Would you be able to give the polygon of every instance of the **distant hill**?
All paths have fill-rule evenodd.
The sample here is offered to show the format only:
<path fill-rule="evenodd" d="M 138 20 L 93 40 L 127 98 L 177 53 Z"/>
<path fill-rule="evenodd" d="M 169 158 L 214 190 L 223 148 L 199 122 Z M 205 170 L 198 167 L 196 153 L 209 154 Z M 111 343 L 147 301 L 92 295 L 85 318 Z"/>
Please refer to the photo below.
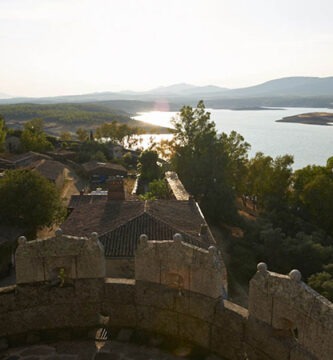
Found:
<path fill-rule="evenodd" d="M 320 78 L 316 77 L 289 77 L 268 81 L 258 85 L 245 88 L 230 90 L 227 94 L 228 97 L 251 97 L 258 96 L 262 97 L 293 96 L 333 96 L 333 77 Z"/>
<path fill-rule="evenodd" d="M 182 105 L 186 104 L 194 106 L 199 100 L 204 100 L 207 106 L 217 108 L 241 108 L 248 107 L 252 108 L 264 106 L 280 106 L 331 107 L 333 103 L 333 77 L 327 77 L 323 78 L 315 77 L 287 77 L 268 81 L 254 86 L 235 89 L 230 89 L 213 85 L 203 86 L 196 86 L 189 84 L 183 83 L 159 87 L 148 91 L 138 92 L 129 90 L 120 92 L 105 92 L 76 95 L 35 98 L 20 98 L 0 99 L 0 104 L 13 104 L 24 103 L 47 104 L 70 103 L 93 103 L 100 102 L 104 103 L 113 102 L 112 106 L 118 103 L 122 107 L 114 107 L 129 112 L 145 111 L 156 109 L 156 104 L 163 102 L 169 103 L 168 109 L 174 110 L 178 110 Z"/>
<path fill-rule="evenodd" d="M 86 129 L 93 130 L 103 123 L 109 123 L 113 121 L 133 127 L 137 127 L 148 133 L 169 133 L 169 128 L 161 127 L 132 119 L 129 113 L 115 108 L 109 103 L 97 102 L 99 103 L 94 103 L 50 104 L 20 104 L 0 105 L 0 113 L 4 118 L 9 128 L 15 128 L 19 129 L 23 127 L 24 123 L 35 118 L 40 118 L 44 120 L 46 130 L 49 134 L 58 135 L 63 131 L 76 132 L 77 128 L 82 127 Z"/>

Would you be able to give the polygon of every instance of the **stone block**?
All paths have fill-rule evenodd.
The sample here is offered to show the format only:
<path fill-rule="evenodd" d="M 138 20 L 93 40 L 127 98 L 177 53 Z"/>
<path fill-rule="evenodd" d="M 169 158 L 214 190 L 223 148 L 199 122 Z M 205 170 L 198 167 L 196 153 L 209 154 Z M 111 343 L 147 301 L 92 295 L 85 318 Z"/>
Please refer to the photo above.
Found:
<path fill-rule="evenodd" d="M 210 338 L 209 339 L 210 329 L 210 325 L 209 323 L 193 317 L 184 315 L 185 314 L 179 314 L 178 321 L 179 326 L 178 329 L 178 337 L 196 344 L 204 348 L 209 348 Z"/>
<path fill-rule="evenodd" d="M 271 324 L 271 317 L 273 302 L 272 296 L 261 289 L 252 285 L 250 290 L 249 305 L 249 314 L 254 317 L 261 321 L 268 323 L 266 324 Z"/>
<path fill-rule="evenodd" d="M 141 305 L 157 307 L 162 309 L 173 310 L 175 306 L 175 299 L 178 295 L 178 291 L 174 289 L 166 287 L 167 286 L 156 284 L 138 281 L 136 283 L 136 303 Z"/>
<path fill-rule="evenodd" d="M 323 357 L 318 358 L 314 356 L 308 352 L 300 346 L 297 346 L 290 350 L 290 360 L 318 360 L 316 359 L 326 360 L 331 359 L 331 357 L 325 358 L 325 356 Z"/>
<path fill-rule="evenodd" d="M 247 325 L 246 342 L 249 347 L 256 350 L 256 352 L 261 353 L 273 360 L 288 360 L 291 349 L 296 345 L 296 341 L 290 336 L 286 337 L 284 332 L 278 331 L 273 329 L 265 323 L 255 320 L 250 317 Z"/>
<path fill-rule="evenodd" d="M 138 319 L 137 317 L 138 324 L 138 328 L 167 335 L 174 336 L 178 336 L 178 314 L 175 312 L 163 309 L 153 307 L 149 306 L 143 306 L 141 305 L 137 307 L 137 311 Z"/>
<path fill-rule="evenodd" d="M 119 304 L 134 304 L 135 302 L 136 291 L 135 287 L 135 283 L 126 279 L 116 279 L 119 281 L 113 281 L 113 279 L 106 279 L 104 287 L 105 291 L 104 297 L 106 302 L 110 303 Z"/>
<path fill-rule="evenodd" d="M 102 300 L 104 296 L 104 279 L 78 279 L 74 281 L 75 294 L 80 300 L 81 301 L 102 301 Z"/>
<path fill-rule="evenodd" d="M 212 325 L 211 330 L 210 346 L 210 350 L 223 358 L 229 359 L 242 360 L 244 359 L 244 344 L 241 337 L 237 334 L 229 332 L 227 327 L 219 327 Z"/>
<path fill-rule="evenodd" d="M 115 327 L 136 327 L 137 323 L 137 319 L 136 306 L 129 304 L 117 304 L 106 302 L 104 302 L 102 306 L 103 306 L 103 311 L 111 317 L 109 321 L 108 326 Z"/>
<path fill-rule="evenodd" d="M 175 296 L 175 310 L 180 313 L 188 315 L 192 317 L 198 318 L 203 320 L 207 322 L 213 322 L 214 317 L 215 313 L 215 308 L 216 304 L 219 300 L 214 299 L 203 295 L 198 293 L 194 293 L 187 291 L 183 291 L 181 296 Z"/>

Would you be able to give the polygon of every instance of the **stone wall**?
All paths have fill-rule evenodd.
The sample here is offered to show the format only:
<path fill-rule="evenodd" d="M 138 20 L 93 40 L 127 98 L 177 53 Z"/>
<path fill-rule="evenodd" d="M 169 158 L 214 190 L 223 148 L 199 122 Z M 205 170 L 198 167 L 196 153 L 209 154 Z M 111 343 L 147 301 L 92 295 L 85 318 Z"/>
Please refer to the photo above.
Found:
<path fill-rule="evenodd" d="M 229 360 L 333 360 L 333 304 L 302 283 L 300 271 L 292 270 L 288 276 L 269 272 L 265 263 L 258 264 L 258 271 L 250 282 L 249 311 L 224 299 L 222 285 L 226 287 L 226 272 L 223 262 L 215 248 L 205 250 L 183 243 L 179 233 L 171 241 L 148 241 L 146 236 L 142 234 L 135 260 L 135 279 L 106 278 L 104 252 L 95 232 L 90 239 L 63 236 L 58 230 L 54 239 L 27 242 L 24 238 L 20 239 L 16 255 L 17 285 L 0 289 L 0 338 L 6 338 L 10 345 L 46 339 L 45 334 L 70 334 L 75 332 L 86 338 L 88 330 L 98 326 L 99 313 L 110 316 L 110 328 L 129 328 L 135 331 L 144 331 L 192 343 Z M 52 274 L 60 269 L 65 269 L 65 281 L 56 283 L 52 282 Z"/>
<path fill-rule="evenodd" d="M 301 281 L 301 273 L 297 270 L 292 270 L 289 275 L 283 275 L 267 271 L 267 266 L 262 263 L 257 266 L 259 270 L 250 282 L 249 307 L 249 321 L 250 335 L 249 342 L 256 350 L 260 358 L 264 358 L 264 353 L 271 355 L 272 348 L 277 355 L 272 359 L 287 359 L 291 360 L 313 358 L 324 360 L 331 360 L 333 356 L 333 304 L 312 289 Z"/>
<path fill-rule="evenodd" d="M 27 241 L 24 237 L 20 237 L 18 247 L 16 253 L 16 280 L 17 284 L 31 283 L 35 282 L 52 281 L 56 280 L 60 272 L 63 272 L 63 277 L 67 280 L 90 278 L 105 278 L 105 263 L 104 250 L 102 245 L 99 241 L 96 233 L 93 233 L 90 239 L 81 237 L 63 236 L 61 230 L 57 230 L 56 237 L 44 240 Z"/>
<path fill-rule="evenodd" d="M 304 284 L 294 284 L 293 280 L 270 273 L 264 275 L 258 272 L 251 283 L 250 311 L 228 301 L 185 290 L 179 291 L 164 285 L 139 280 L 121 279 L 74 279 L 72 283 L 62 287 L 50 287 L 47 282 L 19 285 L 0 289 L 0 338 L 7 338 L 12 346 L 19 338 L 21 343 L 29 341 L 31 334 L 43 340 L 45 334 L 56 334 L 59 329 L 63 335 L 74 331 L 86 337 L 88 332 L 82 330 L 98 326 L 98 313 L 110 314 L 110 328 L 129 328 L 135 331 L 145 331 L 189 342 L 200 346 L 226 359 L 233 360 L 311 360 L 315 359 L 326 360 L 333 358 L 333 351 L 329 341 L 332 333 L 330 313 L 333 305 L 329 303 L 318 305 L 316 294 L 307 293 L 311 301 L 301 304 L 304 294 L 295 290 L 297 286 L 304 288 Z M 280 321 L 282 317 L 298 325 L 298 339 L 290 337 L 290 328 L 286 329 Z M 272 324 L 266 317 L 270 302 L 275 308 L 271 314 Z M 312 301 L 311 317 L 305 315 Z"/>
<path fill-rule="evenodd" d="M 177 289 L 181 293 L 183 289 L 198 293 L 204 294 L 213 298 L 227 297 L 227 275 L 225 266 L 220 254 L 215 247 L 211 246 L 208 251 L 183 242 L 180 234 L 174 234 L 174 240 L 166 241 L 148 241 L 147 235 L 141 235 L 139 244 L 135 256 L 135 277 L 137 280 L 151 282 L 165 285 L 169 287 Z"/>
<path fill-rule="evenodd" d="M 44 333 L 59 329 L 64 333 L 77 329 L 98 326 L 98 313 L 104 313 L 110 315 L 110 328 L 130 328 L 137 331 L 141 330 L 185 341 L 197 345 L 220 355 L 227 359 L 244 359 L 244 344 L 247 310 L 228 302 L 223 303 L 222 299 L 214 299 L 202 294 L 194 293 L 184 290 L 181 295 L 176 289 L 171 289 L 162 285 L 126 279 L 83 279 L 74 281 L 70 286 L 62 287 L 49 287 L 44 283 L 26 284 L 8 288 L 2 288 L 0 292 L 0 338 L 5 337 L 12 346 L 19 335 L 22 342 L 26 342 L 32 333 L 42 339 Z"/>
<path fill-rule="evenodd" d="M 127 258 L 123 257 L 123 258 L 119 257 L 115 258 L 107 257 L 105 260 L 106 271 L 106 275 L 107 277 L 118 278 L 132 278 L 132 280 L 135 276 L 135 265 L 134 258 Z"/>

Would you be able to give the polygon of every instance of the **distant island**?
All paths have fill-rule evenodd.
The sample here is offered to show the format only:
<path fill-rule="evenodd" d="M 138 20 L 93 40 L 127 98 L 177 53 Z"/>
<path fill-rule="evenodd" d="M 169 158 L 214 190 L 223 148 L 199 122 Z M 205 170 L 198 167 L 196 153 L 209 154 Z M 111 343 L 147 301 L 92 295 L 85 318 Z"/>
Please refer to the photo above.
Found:
<path fill-rule="evenodd" d="M 320 125 L 323 125 L 330 126 L 333 121 L 333 113 L 321 112 L 313 112 L 311 113 L 305 113 L 292 116 L 285 117 L 279 120 L 276 120 L 276 122 L 299 123 L 300 124 Z"/>

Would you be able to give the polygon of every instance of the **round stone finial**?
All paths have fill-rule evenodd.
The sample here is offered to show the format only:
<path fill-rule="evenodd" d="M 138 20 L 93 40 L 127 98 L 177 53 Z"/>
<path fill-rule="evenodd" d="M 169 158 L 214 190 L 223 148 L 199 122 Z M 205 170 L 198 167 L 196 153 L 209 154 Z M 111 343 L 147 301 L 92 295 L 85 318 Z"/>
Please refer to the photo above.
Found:
<path fill-rule="evenodd" d="M 91 235 L 91 239 L 96 240 L 98 239 L 98 233 L 96 232 L 92 232 Z"/>
<path fill-rule="evenodd" d="M 146 243 L 148 240 L 148 236 L 145 234 L 141 234 L 139 238 L 140 243 Z"/>
<path fill-rule="evenodd" d="M 291 279 L 297 282 L 301 281 L 302 276 L 300 271 L 296 269 L 294 269 L 290 271 L 289 276 Z"/>
<path fill-rule="evenodd" d="M 181 243 L 181 242 L 183 239 L 182 235 L 178 233 L 177 233 L 173 235 L 173 239 L 175 243 L 176 242 Z"/>
<path fill-rule="evenodd" d="M 27 238 L 24 236 L 20 236 L 18 239 L 18 244 L 21 245 L 25 244 L 27 242 Z"/>
<path fill-rule="evenodd" d="M 267 272 L 268 268 L 266 263 L 262 262 L 261 262 L 259 263 L 258 263 L 257 267 L 257 271 L 262 273 Z"/>
<path fill-rule="evenodd" d="M 62 229 L 60 228 L 59 228 L 55 231 L 55 235 L 57 238 L 62 237 L 63 233 Z"/>

